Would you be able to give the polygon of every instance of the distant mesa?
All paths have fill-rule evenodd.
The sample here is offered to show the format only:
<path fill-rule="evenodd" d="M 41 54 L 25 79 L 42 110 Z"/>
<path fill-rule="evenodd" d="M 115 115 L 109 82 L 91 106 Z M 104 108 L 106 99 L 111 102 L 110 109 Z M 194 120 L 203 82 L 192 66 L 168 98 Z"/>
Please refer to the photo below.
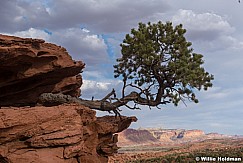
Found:
<path fill-rule="evenodd" d="M 139 129 L 137 130 L 133 129 L 129 129 L 122 131 L 124 132 L 119 133 L 119 137 L 118 145 L 123 146 L 140 145 L 161 144 L 173 144 L 180 143 L 193 142 L 202 141 L 208 139 L 225 138 L 232 137 L 230 136 L 224 135 L 216 133 L 206 134 L 201 130 L 195 129 L 195 130 L 175 129 L 147 129 L 143 128 L 145 129 Z"/>
<path fill-rule="evenodd" d="M 119 132 L 118 141 L 119 139 L 118 144 L 127 145 L 144 144 L 158 143 L 160 141 L 154 137 L 154 136 L 150 131 L 146 130 L 139 130 L 131 129 L 127 129 L 120 133 Z"/>

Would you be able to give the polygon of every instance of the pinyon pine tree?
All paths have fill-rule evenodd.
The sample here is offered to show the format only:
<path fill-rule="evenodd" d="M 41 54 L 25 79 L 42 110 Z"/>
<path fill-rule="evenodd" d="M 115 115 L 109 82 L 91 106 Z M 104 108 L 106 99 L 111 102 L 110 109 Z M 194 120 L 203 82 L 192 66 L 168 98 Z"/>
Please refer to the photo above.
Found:
<path fill-rule="evenodd" d="M 203 62 L 203 55 L 195 53 L 191 47 L 192 43 L 187 41 L 184 35 L 185 35 L 186 31 L 181 24 L 173 27 L 172 22 L 152 24 L 150 22 L 147 24 L 139 23 L 138 29 L 132 29 L 131 34 L 127 34 L 121 46 L 121 52 L 122 54 L 121 58 L 117 59 L 118 64 L 114 66 L 115 77 L 122 77 L 124 84 L 122 91 L 122 98 L 117 102 L 124 105 L 129 101 L 134 101 L 135 104 L 146 105 L 150 107 L 157 107 L 162 104 L 171 103 L 177 106 L 180 101 L 184 102 L 187 100 L 199 103 L 194 92 L 196 90 L 207 89 L 212 86 L 211 80 L 213 80 L 213 75 L 209 74 L 202 66 Z M 134 91 L 129 94 L 125 94 L 126 89 L 132 90 L 129 88 L 133 88 Z"/>
<path fill-rule="evenodd" d="M 117 115 L 119 115 L 119 107 L 125 106 L 131 109 L 139 109 L 139 105 L 145 105 L 149 107 L 155 107 L 159 108 L 162 104 L 172 103 L 177 106 L 180 101 L 184 102 L 189 101 L 199 103 L 195 93 L 196 90 L 206 90 L 212 86 L 213 75 L 209 74 L 202 66 L 204 62 L 202 54 L 194 53 L 191 47 L 192 43 L 187 41 L 184 35 L 185 35 L 186 31 L 181 24 L 174 27 L 171 22 L 164 23 L 160 22 L 153 24 L 149 22 L 148 24 L 140 23 L 137 29 L 132 29 L 130 34 L 127 34 L 121 45 L 121 58 L 117 59 L 117 63 L 114 67 L 114 72 L 115 78 L 120 77 L 123 82 L 122 95 L 118 98 L 114 89 L 101 100 L 88 100 L 80 99 L 75 101 L 94 109 L 105 111 L 112 111 Z"/>

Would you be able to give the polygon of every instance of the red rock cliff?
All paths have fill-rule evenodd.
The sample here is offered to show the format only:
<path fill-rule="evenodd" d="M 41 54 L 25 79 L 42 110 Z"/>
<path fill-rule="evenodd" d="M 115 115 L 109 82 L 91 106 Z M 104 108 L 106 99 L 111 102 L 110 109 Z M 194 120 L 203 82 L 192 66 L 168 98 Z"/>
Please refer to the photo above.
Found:
<path fill-rule="evenodd" d="M 80 95 L 80 87 L 82 83 L 82 79 L 80 73 L 84 67 L 84 63 L 75 61 L 74 62 L 64 48 L 43 41 L 38 39 L 29 39 L 0 35 L 0 133 L 0 163 L 81 163 L 102 163 L 108 162 L 108 157 L 117 151 L 117 133 L 122 131 L 129 127 L 131 123 L 137 120 L 135 117 L 122 117 L 122 119 L 113 116 L 95 117 L 96 111 L 76 103 L 70 104 L 64 104 L 50 107 L 36 106 L 37 101 L 41 93 L 60 93 L 70 95 L 76 97 Z"/>
<path fill-rule="evenodd" d="M 117 133 L 125 129 L 134 121 L 136 121 L 136 117 L 123 117 L 122 121 L 118 118 L 108 116 L 96 118 L 95 111 L 80 105 L 70 104 L 72 105 L 62 105 L 51 107 L 43 107 L 41 106 L 25 108 L 27 107 L 3 107 L 0 111 L 0 162 L 9 163 L 28 163 L 32 162 L 37 163 L 80 163 L 78 162 L 87 163 L 102 163 L 108 161 L 108 156 L 112 155 L 117 152 Z"/>
<path fill-rule="evenodd" d="M 80 61 L 73 61 L 71 57 L 67 52 L 65 48 L 49 43 L 44 42 L 46 41 L 37 39 L 23 38 L 0 35 L 0 98 L 0 106 L 16 106 L 35 105 L 40 94 L 47 92 L 67 94 L 73 96 L 80 96 L 80 87 L 82 83 L 82 79 L 80 73 L 84 67 L 86 65 Z"/>

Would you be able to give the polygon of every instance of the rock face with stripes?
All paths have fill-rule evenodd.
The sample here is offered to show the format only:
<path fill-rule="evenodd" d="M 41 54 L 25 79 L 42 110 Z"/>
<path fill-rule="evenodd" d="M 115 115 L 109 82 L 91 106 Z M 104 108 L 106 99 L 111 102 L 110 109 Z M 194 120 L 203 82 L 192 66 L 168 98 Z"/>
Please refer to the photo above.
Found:
<path fill-rule="evenodd" d="M 80 73 L 86 65 L 81 61 L 74 61 L 68 53 L 65 48 L 49 43 L 47 43 L 43 40 L 37 39 L 13 37 L 13 36 L 0 35 L 0 102 L 0 106 L 31 106 L 35 105 L 40 94 L 45 93 L 61 93 L 77 97 L 80 96 L 80 87 L 82 83 L 82 78 Z"/>
<path fill-rule="evenodd" d="M 68 105 L 63 105 L 48 107 L 39 106 L 33 107 L 2 107 L 0 110 L 0 163 L 28 163 L 32 162 L 41 163 L 78 163 L 82 162 L 93 163 L 103 163 L 108 162 L 108 157 L 116 153 L 118 149 L 117 144 L 118 139 L 116 133 L 120 132 L 129 127 L 131 123 L 137 120 L 135 117 L 122 117 L 122 119 L 111 116 L 97 117 L 95 116 L 96 112 L 84 106 L 76 104 L 66 104 Z"/>
<path fill-rule="evenodd" d="M 81 163 L 103 163 L 108 162 L 108 157 L 116 153 L 118 149 L 117 144 L 118 138 L 116 133 L 120 132 L 129 127 L 131 123 L 137 121 L 136 117 L 119 117 L 112 116 L 96 117 L 96 112 L 88 107 L 76 102 L 80 94 L 80 87 L 82 84 L 82 78 L 80 74 L 86 64 L 80 61 L 74 61 L 64 48 L 44 41 L 39 39 L 21 38 L 12 36 L 0 35 L 0 163 Z M 39 97 L 45 93 L 53 95 L 60 95 L 60 97 L 69 97 L 61 100 L 61 103 L 52 103 L 56 99 L 45 98 L 45 105 L 38 104 Z M 75 99 L 71 101 L 68 99 Z"/>

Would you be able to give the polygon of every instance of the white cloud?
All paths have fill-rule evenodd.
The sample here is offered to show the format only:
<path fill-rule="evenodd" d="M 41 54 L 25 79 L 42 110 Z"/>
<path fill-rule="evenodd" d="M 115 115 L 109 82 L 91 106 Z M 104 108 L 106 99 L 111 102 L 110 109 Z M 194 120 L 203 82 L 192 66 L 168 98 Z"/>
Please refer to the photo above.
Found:
<path fill-rule="evenodd" d="M 83 40 L 85 44 L 89 44 L 92 49 L 105 49 L 106 47 L 104 43 L 104 40 L 103 40 L 97 37 L 99 36 L 96 35 L 87 35 L 87 36 L 83 38 Z"/>
<path fill-rule="evenodd" d="M 39 27 L 40 28 L 44 28 L 45 23 L 48 23 L 48 19 L 50 19 L 50 16 L 46 8 L 41 1 L 33 1 L 29 2 L 22 0 L 9 0 L 5 1 L 0 1 L 0 16 L 1 14 L 0 21 L 0 28 L 1 32 L 8 33 L 12 33 L 18 31 L 25 31 L 31 28 L 35 28 Z"/>
<path fill-rule="evenodd" d="M 95 98 L 96 99 L 100 99 L 104 97 L 114 88 L 116 91 L 116 93 L 120 93 L 121 85 L 122 85 L 121 81 L 117 80 L 112 80 L 100 81 L 100 82 L 92 80 L 83 80 L 83 85 L 81 86 L 81 90 L 82 94 L 81 98 L 91 98 L 93 95 Z"/>
<path fill-rule="evenodd" d="M 112 63 L 111 62 L 107 52 L 107 46 L 102 38 L 97 35 L 91 33 L 88 29 L 84 31 L 83 29 L 79 28 L 74 28 L 66 29 L 55 31 L 51 31 L 51 35 L 43 30 L 31 28 L 29 30 L 17 32 L 9 35 L 16 35 L 14 36 L 24 37 L 44 39 L 47 42 L 51 42 L 64 47 L 68 50 L 69 54 L 73 57 L 74 60 L 81 60 L 85 62 L 86 66 L 84 70 L 83 77 L 85 79 L 100 81 L 106 80 L 107 76 L 112 77 L 113 72 L 112 65 L 104 67 L 100 66 L 104 64 L 108 65 Z M 109 85 L 100 83 L 96 83 L 98 88 L 99 85 L 99 89 L 92 89 L 97 87 L 91 87 L 91 89 L 87 89 L 86 86 L 82 87 L 84 93 L 82 94 L 86 95 L 93 94 L 90 92 L 95 92 L 96 97 L 101 97 L 105 95 L 107 91 L 105 89 Z M 102 91 L 106 91 L 105 93 Z"/>
<path fill-rule="evenodd" d="M 82 32 L 83 31 L 87 33 L 91 32 L 87 29 L 85 28 L 82 28 Z"/>
<path fill-rule="evenodd" d="M 107 47 L 102 38 L 98 37 L 98 35 L 87 32 L 88 29 L 84 31 L 83 29 L 79 28 L 67 28 L 69 29 L 65 29 L 54 31 L 49 41 L 50 41 L 65 47 L 75 60 L 81 60 L 85 62 L 86 64 L 86 68 L 89 67 L 95 66 L 96 64 L 107 63 L 109 62 L 109 60 L 107 52 Z"/>
<path fill-rule="evenodd" d="M 83 81 L 82 90 L 85 91 L 89 90 L 89 92 L 92 88 L 92 90 L 101 91 L 106 91 L 108 90 L 110 85 L 112 84 L 108 82 L 104 83 L 106 82 L 100 82 L 89 80 L 85 80 Z"/>
<path fill-rule="evenodd" d="M 181 10 L 183 9 L 179 10 L 177 14 L 173 16 L 172 20 L 175 24 L 179 24 L 182 23 L 187 30 L 187 34 L 186 35 L 189 40 L 190 40 L 201 49 L 205 51 L 216 51 L 225 49 L 230 48 L 234 49 L 237 48 L 243 48 L 242 43 L 232 36 L 234 31 L 235 31 L 235 28 L 231 26 L 227 20 L 223 17 L 214 13 L 209 13 L 209 12 L 197 14 L 191 10 Z"/>
<path fill-rule="evenodd" d="M 68 50 L 69 54 L 73 57 L 74 60 L 81 60 L 85 62 L 86 64 L 86 70 L 88 70 L 91 66 L 95 67 L 96 64 L 102 64 L 109 63 L 110 61 L 107 52 L 107 46 L 102 38 L 101 38 L 97 35 L 90 32 L 86 32 L 88 31 L 88 29 L 84 30 L 80 28 L 74 28 L 64 29 L 55 31 L 51 31 L 50 30 L 51 34 L 40 29 L 31 28 L 29 29 L 24 31 L 20 31 L 13 33 L 6 33 L 4 34 L 19 36 L 19 37 L 23 37 L 36 38 L 43 39 L 47 42 L 51 42 L 64 47 Z"/>
<path fill-rule="evenodd" d="M 0 22 L 0 29 L 4 32 L 9 32 L 13 31 L 18 30 L 24 31 L 30 28 L 38 28 L 36 27 L 47 28 L 53 30 L 76 27 L 80 25 L 87 25 L 89 29 L 101 32 L 117 32 L 126 31 L 133 27 L 137 25 L 138 22 L 152 17 L 152 16 L 162 12 L 163 13 L 171 8 L 165 0 L 152 0 L 148 2 L 147 0 L 115 0 L 111 1 L 107 0 L 68 0 L 48 0 L 44 1 L 36 0 L 38 1 L 28 0 L 9 0 L 7 1 L 0 1 L 0 15 L 1 13 Z"/>
<path fill-rule="evenodd" d="M 92 70 L 88 71 L 83 72 L 82 76 L 83 75 L 86 79 L 95 79 L 96 81 L 100 81 L 105 80 L 105 77 L 102 71 L 96 70 Z"/>
<path fill-rule="evenodd" d="M 14 33 L 15 37 L 16 36 L 27 38 L 36 38 L 41 39 L 48 40 L 50 39 L 50 35 L 47 33 L 43 31 L 45 30 L 34 29 L 36 28 L 31 28 L 26 31 L 22 31 Z"/>
<path fill-rule="evenodd" d="M 230 26 L 230 24 L 221 16 L 214 13 L 207 13 L 197 14 L 191 10 L 182 10 L 182 9 L 178 11 L 177 15 L 175 15 L 172 19 L 172 21 L 178 24 L 181 22 L 183 22 L 184 26 L 190 30 L 200 31 L 211 32 L 211 31 L 214 32 L 222 34 L 226 33 L 230 33 L 234 31 L 234 28 Z"/>
<path fill-rule="evenodd" d="M 51 17 L 53 24 L 51 24 L 52 28 L 69 28 L 78 25 L 79 23 L 83 24 L 88 25 L 88 28 L 94 29 L 101 32 L 118 32 L 130 30 L 130 28 L 135 26 L 140 21 L 150 17 L 155 14 L 166 11 L 170 8 L 168 4 L 165 0 L 153 0 L 149 1 L 143 0 L 132 0 L 134 1 L 126 0 L 115 0 L 111 1 L 107 0 L 99 1 L 101 0 L 72 0 L 68 1 L 64 0 L 59 0 L 57 1 L 52 1 L 52 8 L 50 9 Z"/>

